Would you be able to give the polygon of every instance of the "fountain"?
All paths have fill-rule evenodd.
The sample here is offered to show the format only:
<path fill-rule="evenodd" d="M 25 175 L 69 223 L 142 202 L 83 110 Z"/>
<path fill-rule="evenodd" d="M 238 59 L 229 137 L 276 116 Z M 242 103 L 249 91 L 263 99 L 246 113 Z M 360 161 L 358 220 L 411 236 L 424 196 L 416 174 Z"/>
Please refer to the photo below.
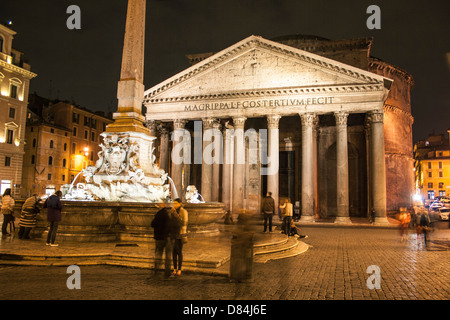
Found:
<path fill-rule="evenodd" d="M 143 75 L 145 38 L 145 0 L 129 0 L 128 4 L 120 79 L 117 90 L 118 106 L 117 112 L 113 114 L 114 122 L 106 127 L 106 132 L 102 133 L 103 140 L 96 164 L 85 169 L 78 175 L 83 174 L 85 181 L 74 186 L 76 178 L 64 193 L 62 217 L 58 237 L 73 240 L 97 241 L 140 240 L 152 237 L 153 231 L 150 225 L 156 212 L 179 196 L 174 183 L 167 173 L 155 164 L 153 141 L 156 139 L 149 128 L 144 125 L 145 119 L 142 113 L 142 103 L 144 95 Z M 207 203 L 199 201 L 184 203 L 189 215 L 188 234 L 213 234 L 219 230 L 213 224 L 224 215 L 223 203 Z M 41 231 L 45 231 L 45 225 L 41 224 Z"/>

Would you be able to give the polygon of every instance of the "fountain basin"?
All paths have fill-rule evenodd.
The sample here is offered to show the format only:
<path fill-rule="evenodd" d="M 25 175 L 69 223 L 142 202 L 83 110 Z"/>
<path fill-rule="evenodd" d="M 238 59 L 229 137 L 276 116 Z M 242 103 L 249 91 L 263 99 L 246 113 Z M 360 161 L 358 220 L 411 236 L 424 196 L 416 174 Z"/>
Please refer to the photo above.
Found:
<path fill-rule="evenodd" d="M 62 219 L 59 225 L 57 238 L 61 240 L 102 242 L 109 241 L 144 241 L 153 237 L 153 229 L 150 224 L 163 203 L 133 202 L 84 201 L 63 201 Z M 188 212 L 188 236 L 204 236 L 218 233 L 217 222 L 224 216 L 224 203 L 186 203 L 182 205 Z M 47 232 L 46 209 L 42 209 L 40 215 L 42 219 L 33 230 L 33 237 L 45 237 Z M 16 200 L 15 216 L 20 218 L 20 213 L 24 200 Z"/>

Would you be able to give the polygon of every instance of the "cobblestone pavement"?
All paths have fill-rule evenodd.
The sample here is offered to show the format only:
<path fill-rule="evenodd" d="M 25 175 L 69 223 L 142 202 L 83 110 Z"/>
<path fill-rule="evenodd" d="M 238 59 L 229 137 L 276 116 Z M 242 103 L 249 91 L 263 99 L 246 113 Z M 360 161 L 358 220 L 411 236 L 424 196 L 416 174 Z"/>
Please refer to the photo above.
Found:
<path fill-rule="evenodd" d="M 416 235 L 411 233 L 407 241 L 401 242 L 397 230 L 388 229 L 305 227 L 301 230 L 309 237 L 303 241 L 312 246 L 304 254 L 294 257 L 262 263 L 255 263 L 253 271 L 254 281 L 246 283 L 232 283 L 226 277 L 195 274 L 185 274 L 173 280 L 166 281 L 151 276 L 150 270 L 143 269 L 105 266 L 81 266 L 81 289 L 68 290 L 66 283 L 69 276 L 65 267 L 28 267 L 0 266 L 0 299 L 94 299 L 209 300 L 342 300 L 346 299 L 359 300 L 395 300 L 399 299 L 412 300 L 448 300 L 450 296 L 450 252 L 448 242 L 450 229 L 431 235 L 436 239 L 426 249 L 421 243 L 417 244 Z M 367 289 L 367 279 L 372 276 L 365 271 L 372 265 L 378 266 L 381 272 L 380 289 Z"/>

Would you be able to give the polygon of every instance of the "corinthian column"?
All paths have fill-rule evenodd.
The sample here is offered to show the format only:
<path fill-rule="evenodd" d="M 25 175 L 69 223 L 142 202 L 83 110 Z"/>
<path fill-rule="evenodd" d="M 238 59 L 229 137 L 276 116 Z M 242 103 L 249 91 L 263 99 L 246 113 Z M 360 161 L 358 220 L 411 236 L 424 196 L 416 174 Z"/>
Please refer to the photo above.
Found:
<path fill-rule="evenodd" d="M 219 200 L 220 176 L 220 163 L 222 163 L 222 157 L 223 143 L 222 134 L 220 130 L 222 125 L 217 121 L 212 124 L 213 130 L 214 157 L 212 167 L 212 184 L 211 197 L 211 201 L 216 202 L 220 201 Z"/>
<path fill-rule="evenodd" d="M 268 164 L 267 187 L 267 191 L 272 192 L 272 196 L 275 202 L 275 212 L 279 212 L 277 211 L 279 200 L 279 121 L 282 116 L 276 115 L 267 115 L 268 127 L 268 156 L 271 162 Z"/>
<path fill-rule="evenodd" d="M 314 222 L 314 167 L 313 158 L 314 160 L 313 151 L 313 128 L 317 115 L 313 113 L 305 113 L 300 115 L 302 123 L 302 185 L 301 206 L 302 212 L 300 222 Z"/>
<path fill-rule="evenodd" d="M 349 193 L 348 160 L 348 148 L 347 125 L 348 113 L 344 112 L 335 112 L 336 126 L 336 136 L 337 158 L 337 184 L 336 188 L 337 192 L 337 215 L 335 223 L 351 223 L 349 216 Z"/>
<path fill-rule="evenodd" d="M 383 110 L 378 111 L 373 111 L 369 113 L 370 133 L 370 156 L 371 174 L 372 206 L 375 212 L 375 224 L 389 224 L 386 215 L 386 180 L 385 157 L 384 137 Z"/>
<path fill-rule="evenodd" d="M 237 117 L 233 118 L 234 130 L 234 151 L 233 174 L 233 191 L 232 198 L 233 196 L 232 210 L 233 214 L 239 214 L 240 210 L 244 209 L 244 196 L 245 174 L 245 150 L 244 129 L 246 117 Z"/>
<path fill-rule="evenodd" d="M 223 132 L 223 139 L 224 143 L 223 154 L 223 159 L 222 182 L 222 201 L 225 205 L 226 210 L 232 210 L 232 200 L 233 178 L 233 170 L 234 154 L 233 133 L 231 128 L 226 128 Z"/>
<path fill-rule="evenodd" d="M 212 141 L 208 139 L 213 139 L 211 130 L 215 121 L 216 120 L 208 118 L 203 120 L 203 145 L 202 168 L 202 173 L 201 194 L 206 202 L 212 202 L 212 194 L 213 172 L 213 160 L 210 147 L 205 151 L 209 145 L 205 141 L 205 137 L 208 137 L 207 141 Z"/>
<path fill-rule="evenodd" d="M 176 195 L 174 192 L 172 195 L 173 198 L 182 198 L 184 193 L 182 189 L 183 187 L 183 176 L 184 148 L 180 148 L 180 144 L 184 143 L 183 139 L 184 131 L 184 127 L 187 121 L 178 119 L 173 122 L 174 128 L 172 140 L 173 142 L 172 154 L 172 158 L 171 177 L 174 183 L 176 191 Z M 174 149 L 181 152 L 174 152 L 173 153 Z"/>

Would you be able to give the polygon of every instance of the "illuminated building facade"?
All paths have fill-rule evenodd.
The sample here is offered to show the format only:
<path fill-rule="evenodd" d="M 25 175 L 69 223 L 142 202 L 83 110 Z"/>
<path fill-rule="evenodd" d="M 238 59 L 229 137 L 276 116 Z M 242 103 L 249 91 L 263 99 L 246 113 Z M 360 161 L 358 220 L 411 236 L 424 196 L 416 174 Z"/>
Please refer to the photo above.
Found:
<path fill-rule="evenodd" d="M 12 43 L 16 32 L 11 29 L 7 26 L 0 24 L 0 186 L 2 195 L 6 188 L 11 188 L 14 197 L 18 197 L 21 191 L 22 165 L 24 153 L 25 131 L 25 124 L 27 112 L 27 104 L 30 80 L 37 75 L 30 71 L 30 65 L 24 60 L 23 53 L 13 48 Z"/>
<path fill-rule="evenodd" d="M 442 135 L 431 135 L 425 140 L 417 142 L 414 147 L 415 159 L 415 169 L 416 191 L 427 204 L 439 197 L 450 197 L 450 148 L 449 141 L 445 135 L 441 134 Z"/>
<path fill-rule="evenodd" d="M 276 202 L 288 197 L 300 207 L 303 221 L 311 221 L 318 217 L 334 217 L 337 222 L 349 222 L 351 217 L 365 217 L 373 206 L 379 221 L 387 222 L 386 215 L 388 211 L 410 206 L 414 188 L 412 128 L 410 93 L 413 83 L 412 76 L 400 68 L 370 56 L 373 38 L 330 40 L 314 36 L 294 35 L 269 40 L 256 36 L 251 36 L 219 52 L 187 55 L 192 66 L 144 92 L 144 103 L 147 108 L 147 120 L 158 136 L 159 165 L 169 171 L 178 189 L 183 190 L 189 185 L 196 185 L 206 201 L 223 201 L 235 214 L 243 209 L 255 213 L 259 212 L 261 197 L 268 191 L 272 192 Z M 193 136 L 197 125 L 204 129 L 214 128 L 223 134 L 223 152 L 236 155 L 236 140 L 230 141 L 224 136 L 227 128 L 247 130 L 267 130 L 269 138 L 255 148 L 260 149 L 265 144 L 268 153 L 279 155 L 274 161 L 274 174 L 261 174 L 262 163 L 249 164 L 249 151 L 252 147 L 248 139 L 245 146 L 246 161 L 244 165 L 221 163 L 212 166 L 205 158 L 202 162 L 169 164 L 172 150 L 178 146 L 176 141 L 169 142 L 168 132 L 178 129 L 186 130 Z M 194 136 L 190 148 L 194 155 L 197 147 Z"/>
<path fill-rule="evenodd" d="M 94 165 L 98 159 L 99 145 L 102 141 L 101 133 L 105 130 L 107 124 L 112 124 L 112 120 L 100 114 L 63 102 L 53 103 L 31 94 L 29 114 L 26 130 L 26 136 L 27 144 L 25 149 L 23 181 L 23 196 L 35 193 L 40 194 L 50 194 L 60 189 L 62 185 L 71 183 L 83 169 L 90 165 Z M 74 183 L 83 182 L 81 174 Z"/>

